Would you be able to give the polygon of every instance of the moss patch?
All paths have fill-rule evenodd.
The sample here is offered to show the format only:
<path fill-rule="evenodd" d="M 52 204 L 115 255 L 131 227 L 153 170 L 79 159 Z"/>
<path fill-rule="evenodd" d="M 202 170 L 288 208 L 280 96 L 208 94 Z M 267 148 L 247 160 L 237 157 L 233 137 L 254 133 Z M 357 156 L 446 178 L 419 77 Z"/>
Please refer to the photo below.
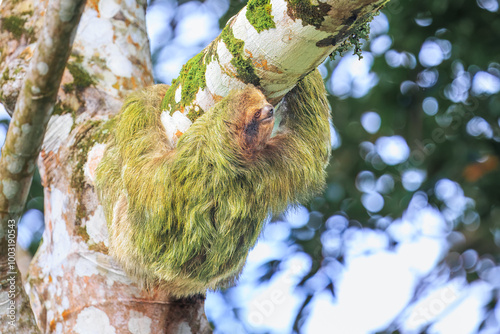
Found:
<path fill-rule="evenodd" d="M 205 74 L 206 70 L 205 55 L 205 51 L 202 51 L 186 63 L 182 68 L 179 77 L 172 81 L 173 82 L 162 101 L 161 106 L 162 110 L 167 109 L 169 105 L 172 106 L 171 113 L 177 110 L 183 110 L 184 106 L 189 106 L 194 100 L 199 89 L 204 89 L 206 86 Z M 186 117 L 190 118 L 193 121 L 203 113 L 200 107 L 197 112 L 192 108 Z M 179 86 L 182 86 L 181 99 L 179 103 L 175 103 L 175 93 Z"/>
<path fill-rule="evenodd" d="M 271 15 L 272 7 L 270 0 L 250 0 L 247 5 L 246 17 L 252 26 L 259 32 L 273 28 L 276 28 L 274 20 L 273 22 L 274 17 Z"/>
<path fill-rule="evenodd" d="M 204 113 L 204 110 L 200 107 L 197 105 L 192 108 L 191 108 L 187 115 L 191 122 L 193 122 Z"/>
<path fill-rule="evenodd" d="M 9 76 L 9 70 L 10 69 L 6 68 L 3 73 L 2 75 L 2 79 L 5 81 L 8 81 L 10 77 Z"/>
<path fill-rule="evenodd" d="M 84 241 L 86 243 L 88 242 L 90 238 L 87 232 L 86 227 L 82 226 L 78 226 L 77 229 L 77 233 Z"/>
<path fill-rule="evenodd" d="M 108 69 L 107 64 L 105 59 L 94 55 L 90 59 L 90 63 L 96 64 L 99 67 L 103 69 Z M 84 60 L 80 61 L 81 62 Z M 79 57 L 81 57 L 80 55 Z"/>
<path fill-rule="evenodd" d="M 206 65 L 204 62 L 204 54 L 205 53 L 201 52 L 194 57 L 184 65 L 181 71 L 179 80 L 181 81 L 182 87 L 181 102 L 184 106 L 190 104 L 194 100 L 197 93 L 199 89 L 204 89 L 206 86 L 205 74 L 206 70 Z"/>
<path fill-rule="evenodd" d="M 260 86 L 260 79 L 255 73 L 254 67 L 251 59 L 244 57 L 244 42 L 234 37 L 231 27 L 228 25 L 222 30 L 221 37 L 226 46 L 233 57 L 231 63 L 236 69 L 237 73 L 237 77 L 244 82 L 252 84 L 256 86 Z"/>
<path fill-rule="evenodd" d="M 54 105 L 54 109 L 52 115 L 62 115 L 69 114 L 69 113 L 73 114 L 76 112 L 70 108 L 66 105 L 64 104 L 60 101 L 59 101 Z"/>
<path fill-rule="evenodd" d="M 26 23 L 26 19 L 21 18 L 16 16 L 8 16 L 10 17 L 3 18 L 2 21 L 2 28 L 12 33 L 16 39 L 21 37 L 24 32 L 25 34 L 24 24 Z"/>
<path fill-rule="evenodd" d="M 287 14 L 293 19 L 301 19 L 304 26 L 311 25 L 319 29 L 324 20 L 324 16 L 325 17 L 332 6 L 318 1 L 318 5 L 313 5 L 311 0 L 286 0 L 288 3 L 287 10 Z"/>
<path fill-rule="evenodd" d="M 76 210 L 76 217 L 75 222 L 76 226 L 81 226 L 81 220 L 88 215 L 83 204 L 83 196 L 86 185 L 84 175 L 84 166 L 87 160 L 88 154 L 91 148 L 98 143 L 104 143 L 108 138 L 112 128 L 115 126 L 116 118 L 113 118 L 107 122 L 101 121 L 89 121 L 82 125 L 82 127 L 75 139 L 76 144 L 72 147 L 73 159 L 76 163 L 70 184 L 72 188 L 76 190 L 78 204 Z"/>
<path fill-rule="evenodd" d="M 5 53 L 4 48 L 0 47 L 0 63 L 3 63 L 5 58 L 6 58 L 6 51 Z"/>
<path fill-rule="evenodd" d="M 73 77 L 73 82 L 64 85 L 65 92 L 71 92 L 77 90 L 81 90 L 85 88 L 95 84 L 95 81 L 90 75 L 83 67 L 80 63 L 74 62 L 68 62 L 67 66 L 66 66 L 69 71 Z"/>
<path fill-rule="evenodd" d="M 169 106 L 175 106 L 180 105 L 180 103 L 176 103 L 175 100 L 175 93 L 179 86 L 180 86 L 180 82 L 181 81 L 173 79 L 172 84 L 167 91 L 164 97 L 163 98 L 160 106 L 161 110 L 165 110 L 169 108 Z M 178 110 L 173 107 L 171 111 Z"/>
<path fill-rule="evenodd" d="M 205 61 L 206 65 L 210 64 L 212 61 L 217 60 L 218 60 L 217 47 L 218 41 L 219 43 L 221 36 L 220 38 L 220 34 L 216 39 L 205 48 Z"/>

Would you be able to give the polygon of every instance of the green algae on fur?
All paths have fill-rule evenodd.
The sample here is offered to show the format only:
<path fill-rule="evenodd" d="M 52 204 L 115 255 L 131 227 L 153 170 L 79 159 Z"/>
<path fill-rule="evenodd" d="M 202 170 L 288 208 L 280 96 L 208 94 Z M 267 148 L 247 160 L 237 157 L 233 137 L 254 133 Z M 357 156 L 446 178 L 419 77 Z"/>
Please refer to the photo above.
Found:
<path fill-rule="evenodd" d="M 233 284 L 243 267 L 249 250 L 253 247 L 262 229 L 265 219 L 272 213 L 281 213 L 288 205 L 306 201 L 323 189 L 325 182 L 325 167 L 329 159 L 330 145 L 329 109 L 324 85 L 318 70 L 303 78 L 285 98 L 288 117 L 282 121 L 284 128 L 271 138 L 267 137 L 249 152 L 240 139 L 259 134 L 254 120 L 257 110 L 262 110 L 265 100 L 260 90 L 250 86 L 241 91 L 233 91 L 197 120 L 179 140 L 175 150 L 170 147 L 161 123 L 161 101 L 167 90 L 166 85 L 156 85 L 137 92 L 127 98 L 114 126 L 103 158 L 97 167 L 95 186 L 108 223 L 110 252 L 128 273 L 144 286 L 162 289 L 173 296 L 182 297 Z"/>

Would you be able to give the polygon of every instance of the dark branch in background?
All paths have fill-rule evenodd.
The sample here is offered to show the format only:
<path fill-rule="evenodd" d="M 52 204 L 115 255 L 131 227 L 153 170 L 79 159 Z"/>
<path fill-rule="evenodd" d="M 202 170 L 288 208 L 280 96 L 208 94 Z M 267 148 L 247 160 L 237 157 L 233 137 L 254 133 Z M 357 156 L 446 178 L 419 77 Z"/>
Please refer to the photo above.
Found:
<path fill-rule="evenodd" d="M 17 266 L 8 260 L 8 253 L 15 244 L 15 238 L 9 238 L 7 231 L 16 231 L 16 226 L 24 208 L 38 157 L 48 122 L 53 110 L 65 66 L 71 51 L 72 44 L 81 15 L 85 6 L 86 0 L 50 0 L 35 51 L 26 74 L 2 151 L 0 162 L 0 217 L 2 234 L 0 240 L 0 281 L 2 285 L 2 291 L 7 288 L 9 277 L 15 277 L 17 310 L 23 314 L 17 314 L 18 319 L 24 317 L 29 313 L 33 317 L 29 306 L 29 302 L 22 288 L 20 275 L 11 275 L 18 272 Z M 19 332 L 20 328 L 7 325 L 7 314 L 1 314 L 2 324 L 0 328 L 0 332 L 5 333 L 12 331 Z M 32 333 L 34 329 L 26 327 L 22 332 Z"/>

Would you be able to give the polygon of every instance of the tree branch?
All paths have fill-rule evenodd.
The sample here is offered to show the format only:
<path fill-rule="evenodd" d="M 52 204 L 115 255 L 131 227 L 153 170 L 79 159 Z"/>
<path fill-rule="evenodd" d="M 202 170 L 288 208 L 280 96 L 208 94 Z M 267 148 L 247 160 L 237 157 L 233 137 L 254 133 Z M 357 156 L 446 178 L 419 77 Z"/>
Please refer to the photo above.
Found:
<path fill-rule="evenodd" d="M 45 19 L 35 52 L 32 58 L 23 83 L 2 151 L 0 162 L 1 189 L 0 196 L 0 219 L 2 231 L 9 231 L 9 234 L 3 232 L 0 241 L 0 279 L 2 283 L 2 287 L 7 289 L 12 286 L 10 282 L 15 282 L 17 292 L 17 296 L 9 296 L 6 305 L 10 305 L 14 300 L 17 310 L 14 315 L 22 320 L 26 317 L 31 318 L 31 326 L 35 324 L 26 296 L 22 291 L 21 281 L 14 261 L 8 255 L 10 250 L 15 248 L 16 226 L 24 207 L 35 168 L 36 161 L 41 147 L 48 121 L 53 110 L 65 65 L 70 53 L 77 26 L 85 4 L 86 0 L 51 0 L 45 14 Z M 0 327 L 2 333 L 15 332 L 20 329 L 9 324 L 9 313 L 1 313 L 2 323 Z M 26 328 L 27 332 L 33 332 L 33 328 Z"/>
<path fill-rule="evenodd" d="M 12 115 L 30 60 L 33 55 L 36 45 L 36 41 L 39 31 L 43 24 L 45 6 L 40 6 L 37 0 L 4 0 L 0 5 L 0 101 L 5 107 L 10 115 Z"/>
<path fill-rule="evenodd" d="M 2 226 L 6 226 L 6 219 L 18 219 L 22 213 L 31 182 L 36 162 L 43 140 L 48 121 L 53 110 L 65 65 L 70 53 L 72 43 L 81 14 L 85 5 L 85 0 L 72 1 L 68 0 L 51 0 L 45 16 L 46 20 L 34 55 L 30 63 L 9 129 L 7 133 L 5 144 L 2 149 L 2 155 L 0 161 L 0 173 L 2 180 L 0 198 L 0 213 L 2 217 Z"/>
<path fill-rule="evenodd" d="M 299 80 L 318 66 L 348 38 L 362 30 L 365 26 L 388 0 L 329 0 L 313 5 L 311 0 L 263 0 L 250 0 L 242 10 L 230 20 L 220 35 L 207 47 L 184 66 L 179 77 L 173 82 L 162 103 L 162 107 L 172 115 L 177 110 L 193 121 L 233 89 L 241 89 L 248 83 L 261 87 L 270 102 L 274 104 L 278 103 L 284 95 L 294 87 Z M 176 142 L 175 134 L 183 133 L 178 128 L 168 133 L 171 141 Z"/>

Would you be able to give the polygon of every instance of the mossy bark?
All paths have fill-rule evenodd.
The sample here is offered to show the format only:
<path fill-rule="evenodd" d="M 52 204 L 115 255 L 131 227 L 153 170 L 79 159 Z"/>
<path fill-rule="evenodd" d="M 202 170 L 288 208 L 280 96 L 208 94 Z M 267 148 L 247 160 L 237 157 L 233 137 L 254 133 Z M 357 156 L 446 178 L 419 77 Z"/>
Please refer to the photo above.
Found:
<path fill-rule="evenodd" d="M 14 111 L 15 106 L 22 83 L 30 60 L 33 55 L 36 39 L 43 22 L 43 15 L 41 15 L 45 10 L 45 6 L 39 6 L 37 0 L 26 0 L 22 1 L 10 0 L 3 0 L 0 6 L 0 74 L 0 100 L 10 114 Z"/>
<path fill-rule="evenodd" d="M 83 332 L 95 333 L 108 330 L 123 333 L 129 332 L 129 327 L 139 323 L 153 333 L 175 333 L 180 328 L 190 328 L 192 333 L 209 333 L 210 327 L 203 312 L 204 298 L 175 300 L 161 291 L 142 289 L 130 280 L 108 254 L 106 222 L 95 194 L 92 182 L 88 175 L 89 163 L 88 157 L 103 143 L 113 124 L 112 116 L 118 112 L 123 98 L 133 91 L 153 83 L 151 62 L 144 20 L 145 1 L 121 1 L 118 15 L 113 18 L 105 18 L 99 15 L 99 8 L 91 3 L 84 12 L 68 64 L 59 88 L 55 114 L 51 117 L 40 154 L 39 167 L 45 191 L 45 230 L 42 243 L 30 267 L 27 285 L 34 312 L 42 332 Z M 108 39 L 105 46 L 88 43 L 88 34 L 93 35 L 95 25 L 108 26 Z M 118 60 L 111 57 L 108 46 L 115 50 L 123 46 L 120 66 L 114 66 Z M 105 323 L 96 328 L 96 319 L 105 319 Z M 128 67 L 129 73 L 122 70 Z"/>

